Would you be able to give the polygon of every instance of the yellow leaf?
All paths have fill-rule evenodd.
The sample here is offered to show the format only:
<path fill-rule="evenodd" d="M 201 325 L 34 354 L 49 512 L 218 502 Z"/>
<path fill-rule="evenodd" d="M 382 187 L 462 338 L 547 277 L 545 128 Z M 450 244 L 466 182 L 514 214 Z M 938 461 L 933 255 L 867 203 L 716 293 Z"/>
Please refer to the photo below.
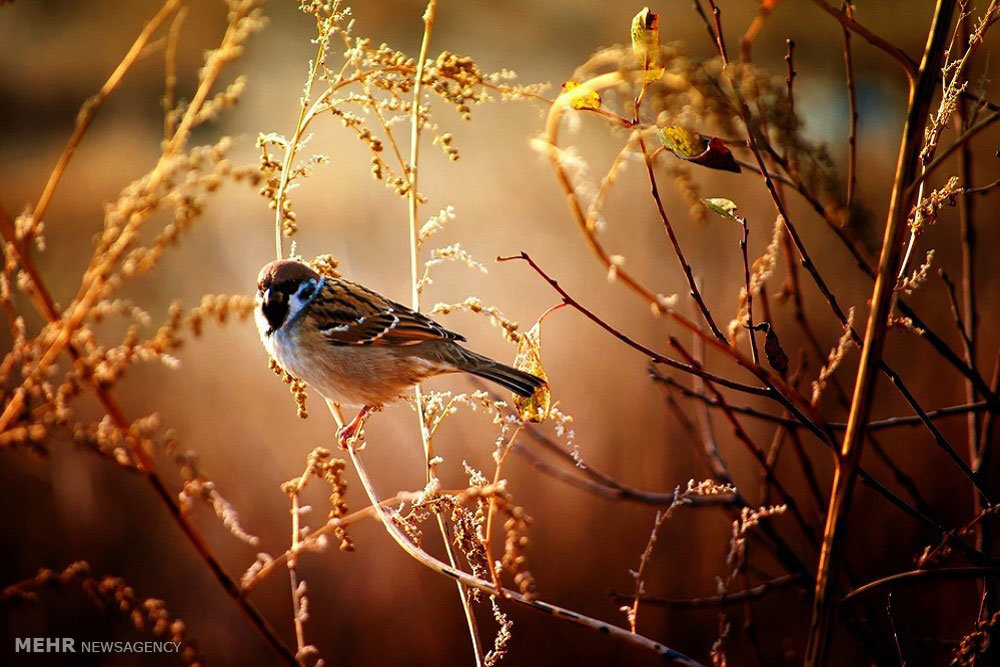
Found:
<path fill-rule="evenodd" d="M 644 72 L 644 83 L 650 83 L 662 77 L 664 71 L 660 63 L 659 16 L 645 7 L 632 19 L 631 34 L 633 51 Z"/>
<path fill-rule="evenodd" d="M 514 363 L 515 368 L 532 374 L 547 382 L 537 389 L 531 397 L 525 397 L 515 396 L 515 406 L 522 421 L 539 423 L 543 421 L 549 416 L 551 400 L 551 394 L 547 381 L 547 377 L 541 362 L 540 320 L 522 335 L 518 345 Z"/>
<path fill-rule="evenodd" d="M 587 89 L 576 82 L 572 81 L 567 81 L 562 84 L 563 93 L 566 94 L 569 106 L 574 109 L 583 110 L 600 110 L 602 101 L 599 93 Z"/>
<path fill-rule="evenodd" d="M 702 136 L 679 125 L 672 125 L 660 129 L 659 134 L 662 144 L 680 157 L 687 160 L 698 156 L 705 152 L 707 143 Z"/>
<path fill-rule="evenodd" d="M 708 198 L 700 200 L 706 207 L 717 214 L 725 218 L 736 219 L 737 206 L 733 201 L 726 198 Z"/>

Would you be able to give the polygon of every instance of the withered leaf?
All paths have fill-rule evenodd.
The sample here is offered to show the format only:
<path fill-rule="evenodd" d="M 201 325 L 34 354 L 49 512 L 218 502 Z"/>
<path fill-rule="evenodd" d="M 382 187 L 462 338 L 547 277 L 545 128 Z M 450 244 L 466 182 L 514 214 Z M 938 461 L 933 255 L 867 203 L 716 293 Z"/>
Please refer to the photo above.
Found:
<path fill-rule="evenodd" d="M 764 349 L 765 355 L 771 367 L 783 377 L 787 374 L 789 363 L 789 359 L 786 353 L 783 349 L 773 327 L 766 323 L 766 329 Z"/>
<path fill-rule="evenodd" d="M 659 137 L 663 145 L 674 153 L 678 158 L 713 169 L 740 173 L 741 169 L 731 151 L 721 139 L 717 137 L 706 138 L 697 133 L 678 125 L 673 125 L 659 129 Z"/>
<path fill-rule="evenodd" d="M 549 416 L 551 404 L 551 394 L 547 381 L 547 376 L 541 361 L 540 319 L 526 332 L 522 336 L 518 344 L 514 365 L 518 369 L 532 374 L 547 382 L 528 397 L 515 396 L 515 406 L 522 421 L 528 422 L 541 423 Z"/>

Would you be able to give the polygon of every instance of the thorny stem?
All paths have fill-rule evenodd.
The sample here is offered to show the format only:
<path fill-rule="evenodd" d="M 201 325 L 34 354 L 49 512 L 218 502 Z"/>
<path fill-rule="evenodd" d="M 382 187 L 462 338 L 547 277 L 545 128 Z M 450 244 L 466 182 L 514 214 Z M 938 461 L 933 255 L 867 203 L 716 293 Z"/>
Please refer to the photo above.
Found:
<path fill-rule="evenodd" d="M 835 568 L 839 565 L 846 527 L 846 518 L 864 444 L 863 433 L 871 407 L 874 387 L 888 323 L 888 316 L 894 292 L 895 278 L 898 268 L 909 198 L 904 195 L 914 176 L 919 156 L 919 145 L 929 110 L 935 78 L 934 73 L 941 59 L 955 0 L 938 0 L 918 76 L 911 88 L 907 115 L 892 192 L 883 245 L 850 413 L 839 461 L 835 472 L 817 577 L 812 619 L 806 653 L 806 665 L 810 667 L 826 665 L 835 610 L 834 597 L 836 582 Z"/>

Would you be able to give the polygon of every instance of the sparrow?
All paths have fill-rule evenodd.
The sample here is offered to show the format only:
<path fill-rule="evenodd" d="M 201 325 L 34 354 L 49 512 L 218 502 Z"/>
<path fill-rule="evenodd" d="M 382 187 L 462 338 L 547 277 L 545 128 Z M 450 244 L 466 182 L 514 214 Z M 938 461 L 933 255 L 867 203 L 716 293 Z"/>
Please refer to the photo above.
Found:
<path fill-rule="evenodd" d="M 354 436 L 369 413 L 401 397 L 407 389 L 430 377 L 450 373 L 465 372 L 490 380 L 524 398 L 546 383 L 534 375 L 502 364 L 459 345 L 467 339 L 417 312 L 363 286 L 338 277 L 325 276 L 298 260 L 278 260 L 265 265 L 258 275 L 255 320 L 265 349 L 283 370 L 306 383 L 328 400 L 343 406 L 361 407 L 356 417 L 337 433 L 342 447 Z"/>

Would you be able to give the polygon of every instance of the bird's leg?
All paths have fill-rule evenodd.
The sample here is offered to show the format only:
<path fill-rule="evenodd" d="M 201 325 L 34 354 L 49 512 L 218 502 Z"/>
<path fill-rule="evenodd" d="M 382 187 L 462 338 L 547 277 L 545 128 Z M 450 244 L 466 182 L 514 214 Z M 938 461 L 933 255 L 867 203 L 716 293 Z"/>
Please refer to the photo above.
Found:
<path fill-rule="evenodd" d="M 362 408 L 350 422 L 342 427 L 337 432 L 338 442 L 343 450 L 347 450 L 351 440 L 356 436 L 363 426 L 368 416 L 373 412 L 380 410 L 382 406 L 375 406 L 367 405 Z"/>

